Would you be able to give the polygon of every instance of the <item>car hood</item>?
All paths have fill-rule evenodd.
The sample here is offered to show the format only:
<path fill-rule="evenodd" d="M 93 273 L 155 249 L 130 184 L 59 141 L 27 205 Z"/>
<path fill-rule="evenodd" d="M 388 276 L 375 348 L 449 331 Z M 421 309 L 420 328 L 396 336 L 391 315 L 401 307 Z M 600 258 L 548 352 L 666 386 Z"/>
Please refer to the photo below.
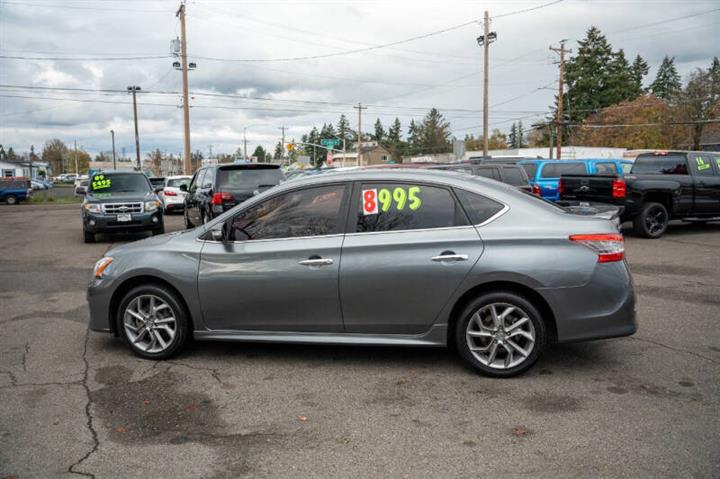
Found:
<path fill-rule="evenodd" d="M 181 231 L 155 236 L 153 236 L 113 248 L 104 255 L 106 256 L 110 256 L 132 254 L 141 250 L 153 249 L 159 246 L 164 245 L 177 240 L 194 231 L 193 229 Z"/>
<path fill-rule="evenodd" d="M 86 197 L 87 201 L 92 202 L 104 203 L 125 202 L 134 202 L 149 201 L 158 199 L 156 194 L 153 192 L 126 192 L 104 193 L 96 192 L 98 193 L 88 193 Z"/>

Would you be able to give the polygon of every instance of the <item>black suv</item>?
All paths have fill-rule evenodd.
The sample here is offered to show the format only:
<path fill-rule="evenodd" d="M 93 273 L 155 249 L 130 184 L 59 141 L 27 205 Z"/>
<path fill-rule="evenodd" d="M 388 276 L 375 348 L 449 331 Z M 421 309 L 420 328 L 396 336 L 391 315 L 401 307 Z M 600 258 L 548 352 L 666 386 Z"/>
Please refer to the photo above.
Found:
<path fill-rule="evenodd" d="M 144 173 L 140 172 L 111 172 L 96 173 L 89 181 L 81 209 L 82 215 L 84 239 L 86 243 L 94 242 L 96 233 L 106 233 L 149 230 L 155 235 L 164 233 L 163 208 L 154 188 Z"/>
<path fill-rule="evenodd" d="M 194 174 L 189 187 L 182 185 L 180 190 L 188 192 L 185 199 L 185 222 L 186 228 L 192 228 L 206 222 L 227 210 L 259 193 L 279 184 L 286 179 L 279 165 L 263 164 L 230 164 L 203 167 Z"/>

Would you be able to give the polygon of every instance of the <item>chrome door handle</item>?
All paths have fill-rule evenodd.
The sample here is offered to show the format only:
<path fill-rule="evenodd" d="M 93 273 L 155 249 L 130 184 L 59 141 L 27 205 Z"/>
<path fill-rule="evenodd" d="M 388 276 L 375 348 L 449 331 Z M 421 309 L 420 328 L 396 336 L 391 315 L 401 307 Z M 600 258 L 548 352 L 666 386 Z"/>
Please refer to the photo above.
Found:
<path fill-rule="evenodd" d="M 299 261 L 299 263 L 298 264 L 306 266 L 318 266 L 331 265 L 334 263 L 333 259 L 327 258 L 318 258 L 316 259 L 310 259 Z"/>
<path fill-rule="evenodd" d="M 435 262 L 441 262 L 450 261 L 454 262 L 459 261 L 468 261 L 468 255 L 464 254 L 447 254 L 445 255 L 441 255 L 432 257 L 431 260 Z"/>

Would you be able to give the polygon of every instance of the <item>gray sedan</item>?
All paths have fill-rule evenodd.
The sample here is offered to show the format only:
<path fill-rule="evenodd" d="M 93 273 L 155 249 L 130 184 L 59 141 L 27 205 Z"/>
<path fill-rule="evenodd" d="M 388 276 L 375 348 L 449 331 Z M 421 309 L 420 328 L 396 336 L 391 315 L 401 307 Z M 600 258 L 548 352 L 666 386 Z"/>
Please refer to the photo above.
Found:
<path fill-rule="evenodd" d="M 179 352 L 191 336 L 198 340 L 455 347 L 472 368 L 489 376 L 510 377 L 533 366 L 546 344 L 632 335 L 636 330 L 634 290 L 624 255 L 623 238 L 608 220 L 574 215 L 541 199 L 494 181 L 455 172 L 399 170 L 362 170 L 298 179 L 258 195 L 198 228 L 151 238 L 115 248 L 97 262 L 88 291 L 92 330 L 111 333 L 122 338 L 137 356 L 161 360 Z"/>

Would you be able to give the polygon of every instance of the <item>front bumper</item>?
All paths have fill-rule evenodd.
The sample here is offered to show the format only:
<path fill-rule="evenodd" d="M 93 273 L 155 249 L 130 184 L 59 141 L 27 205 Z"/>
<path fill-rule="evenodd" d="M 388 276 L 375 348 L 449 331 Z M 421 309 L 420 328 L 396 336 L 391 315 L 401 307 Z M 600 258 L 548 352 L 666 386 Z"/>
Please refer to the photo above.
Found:
<path fill-rule="evenodd" d="M 130 221 L 118 221 L 118 215 L 111 214 L 109 215 L 97 213 L 83 212 L 83 226 L 86 231 L 96 233 L 119 231 L 147 230 L 157 228 L 163 225 L 163 210 L 160 208 L 152 212 L 132 213 Z"/>
<path fill-rule="evenodd" d="M 111 325 L 110 310 L 110 302 L 114 291 L 112 279 L 107 279 L 99 280 L 93 278 L 88 286 L 87 293 L 87 298 L 90 315 L 89 328 L 94 331 L 103 332 L 113 332 L 115 328 Z"/>
<path fill-rule="evenodd" d="M 631 276 L 625 261 L 595 265 L 596 269 L 588 283 L 580 287 L 562 288 L 548 288 L 540 289 L 541 293 L 549 303 L 555 315 L 557 330 L 558 342 L 567 342 L 600 339 L 633 335 L 637 330 L 635 295 Z"/>

